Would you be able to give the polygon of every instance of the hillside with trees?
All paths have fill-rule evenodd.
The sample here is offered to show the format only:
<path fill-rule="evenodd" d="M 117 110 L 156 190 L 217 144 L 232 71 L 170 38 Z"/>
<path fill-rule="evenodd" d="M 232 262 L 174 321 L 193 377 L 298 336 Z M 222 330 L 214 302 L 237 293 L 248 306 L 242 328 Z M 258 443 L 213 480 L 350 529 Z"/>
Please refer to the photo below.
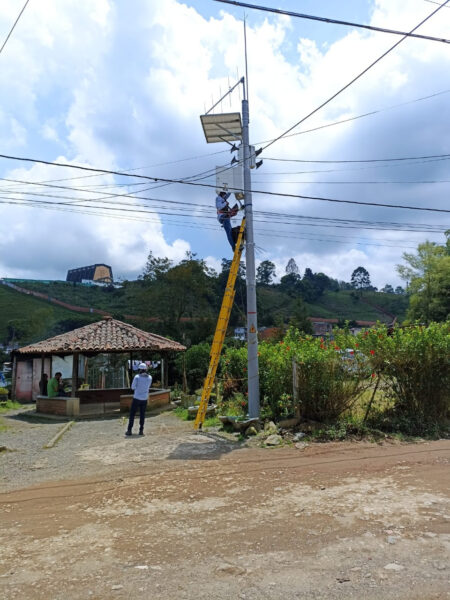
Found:
<path fill-rule="evenodd" d="M 53 305 L 43 300 L 19 293 L 0 284 L 0 343 L 8 346 L 18 344 L 23 345 L 80 327 L 100 318 L 99 316 L 89 315 L 82 315 L 58 306 Z"/>
<path fill-rule="evenodd" d="M 157 258 L 151 252 L 141 276 L 136 281 L 123 281 L 121 288 L 91 286 L 57 281 L 51 282 L 21 281 L 19 286 L 57 300 L 88 309 L 93 308 L 105 311 L 119 319 L 131 322 L 137 326 L 178 340 L 188 345 L 195 344 L 208 338 L 213 332 L 225 288 L 231 261 L 223 258 L 219 274 L 209 268 L 204 261 L 189 252 L 177 265 L 166 258 Z M 364 267 L 358 267 L 351 275 L 352 283 L 336 280 L 322 273 L 314 273 L 308 266 L 301 275 L 294 259 L 290 259 L 279 282 L 275 284 L 276 266 L 270 261 L 262 261 L 257 270 L 259 326 L 277 326 L 293 324 L 306 331 L 309 326 L 307 317 L 333 318 L 342 322 L 360 320 L 389 322 L 396 316 L 400 323 L 405 317 L 409 301 L 402 288 L 395 293 L 392 286 L 386 286 L 389 291 L 377 292 L 370 282 L 370 275 Z M 56 317 L 48 318 L 42 314 L 37 320 L 49 324 L 44 334 L 42 326 L 39 332 L 44 338 L 56 331 L 59 320 L 84 324 L 95 316 L 79 314 L 40 301 L 34 310 L 30 307 L 27 311 L 28 318 L 36 320 L 34 313 L 45 307 L 56 312 Z M 236 295 L 229 326 L 245 326 L 246 300 L 245 266 L 242 262 L 236 284 Z M 2 317 L 3 339 L 8 338 L 8 323 L 18 317 L 5 309 Z M 27 341 L 38 336 L 37 329 L 30 328 L 21 336 L 15 335 L 16 341 Z M 28 296 L 3 288 L 7 292 L 17 297 L 19 302 L 33 300 Z"/>

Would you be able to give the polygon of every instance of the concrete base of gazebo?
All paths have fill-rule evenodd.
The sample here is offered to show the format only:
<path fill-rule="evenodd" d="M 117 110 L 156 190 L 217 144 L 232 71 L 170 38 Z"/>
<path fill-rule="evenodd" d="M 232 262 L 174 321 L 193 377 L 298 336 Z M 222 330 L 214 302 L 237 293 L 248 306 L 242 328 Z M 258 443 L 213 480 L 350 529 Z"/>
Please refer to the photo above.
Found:
<path fill-rule="evenodd" d="M 54 397 L 50 398 L 46 396 L 42 396 L 38 395 L 36 399 L 36 412 L 42 414 L 50 414 L 60 416 L 78 416 L 80 413 L 80 399 L 76 397 Z"/>
<path fill-rule="evenodd" d="M 129 390 L 117 389 L 111 390 L 79 390 L 78 397 L 56 397 L 50 398 L 46 396 L 37 396 L 36 403 L 36 412 L 40 414 L 49 414 L 66 417 L 89 416 L 97 416 L 116 413 L 114 412 L 129 412 L 133 397 L 130 393 L 123 394 L 123 392 Z M 147 410 L 150 411 L 170 405 L 170 389 L 156 389 L 149 392 Z"/>
<path fill-rule="evenodd" d="M 170 404 L 170 389 L 156 389 L 150 391 L 146 410 L 149 411 L 166 406 Z M 129 412 L 132 402 L 133 397 L 132 394 L 126 394 L 120 396 L 120 412 Z"/>

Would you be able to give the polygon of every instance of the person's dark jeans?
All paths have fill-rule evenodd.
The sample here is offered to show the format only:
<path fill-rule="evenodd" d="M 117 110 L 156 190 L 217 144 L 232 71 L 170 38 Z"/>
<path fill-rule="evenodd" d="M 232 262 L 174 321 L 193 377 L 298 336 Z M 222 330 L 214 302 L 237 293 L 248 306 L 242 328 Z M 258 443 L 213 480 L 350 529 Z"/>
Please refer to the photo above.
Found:
<path fill-rule="evenodd" d="M 128 428 L 131 433 L 134 423 L 134 421 L 137 410 L 139 409 L 139 420 L 140 430 L 142 431 L 144 427 L 146 409 L 147 405 L 147 400 L 140 400 L 133 398 L 130 410 Z"/>
<path fill-rule="evenodd" d="M 224 227 L 227 237 L 228 240 L 234 252 L 235 248 L 235 243 L 233 238 L 231 222 L 229 218 L 224 218 L 222 217 L 220 221 L 221 225 Z"/>

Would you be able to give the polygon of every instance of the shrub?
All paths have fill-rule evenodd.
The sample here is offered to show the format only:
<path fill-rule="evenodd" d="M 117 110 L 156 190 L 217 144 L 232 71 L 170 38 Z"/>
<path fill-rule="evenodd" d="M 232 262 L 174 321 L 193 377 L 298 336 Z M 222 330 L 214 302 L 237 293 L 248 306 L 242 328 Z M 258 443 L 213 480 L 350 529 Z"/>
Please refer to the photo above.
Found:
<path fill-rule="evenodd" d="M 315 338 L 306 338 L 296 352 L 297 370 L 297 391 L 301 417 L 322 422 L 328 422 L 336 419 L 347 410 L 351 409 L 360 396 L 372 384 L 368 378 L 367 365 L 363 355 L 348 347 L 351 340 L 344 334 L 337 334 L 334 341 L 327 341 Z"/>
<path fill-rule="evenodd" d="M 180 354 L 176 360 L 176 368 L 181 379 L 183 374 L 183 370 L 185 367 L 187 383 L 190 390 L 194 390 L 202 386 L 208 370 L 210 350 L 210 345 L 206 343 L 203 343 L 191 346 L 184 354 Z"/>
<path fill-rule="evenodd" d="M 418 325 L 402 328 L 396 328 L 388 334 L 386 327 L 381 327 L 367 331 L 359 336 L 360 346 L 374 371 L 381 374 L 387 386 L 387 392 L 393 401 L 393 411 L 397 422 L 415 422 L 420 429 L 420 422 L 427 423 L 443 421 L 448 415 L 450 406 L 450 323 L 432 323 L 427 326 Z"/>
<path fill-rule="evenodd" d="M 261 410 L 261 416 L 277 419 L 293 415 L 296 409 L 293 398 L 293 376 L 292 371 L 293 359 L 299 364 L 297 381 L 299 405 L 302 416 L 308 419 L 330 421 L 349 409 L 370 383 L 367 379 L 367 367 L 363 357 L 352 360 L 351 369 L 340 353 L 340 347 L 335 343 L 330 344 L 311 336 L 301 336 L 297 330 L 291 328 L 284 339 L 276 344 L 264 342 L 259 345 L 259 363 Z M 237 391 L 243 393 L 247 392 L 247 352 L 245 347 L 238 349 L 227 349 L 222 361 L 222 370 L 224 381 L 224 389 L 229 389 L 229 395 Z M 342 343 L 348 339 L 342 334 Z"/>

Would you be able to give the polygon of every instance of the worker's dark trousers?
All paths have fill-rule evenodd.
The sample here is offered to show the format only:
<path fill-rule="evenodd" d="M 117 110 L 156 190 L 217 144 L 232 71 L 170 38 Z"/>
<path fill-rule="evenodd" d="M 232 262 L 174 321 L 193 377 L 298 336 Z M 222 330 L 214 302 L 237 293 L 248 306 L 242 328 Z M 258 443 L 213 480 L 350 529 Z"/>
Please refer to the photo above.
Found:
<path fill-rule="evenodd" d="M 139 419 L 140 431 L 142 431 L 144 427 L 146 407 L 147 407 L 147 400 L 140 400 L 133 398 L 132 404 L 130 410 L 128 427 L 128 431 L 131 432 L 134 424 L 134 420 L 136 412 L 139 408 Z"/>
<path fill-rule="evenodd" d="M 233 238 L 231 222 L 229 218 L 221 218 L 220 222 L 222 226 L 225 230 L 227 237 L 228 240 L 234 252 L 235 248 L 235 243 Z"/>

